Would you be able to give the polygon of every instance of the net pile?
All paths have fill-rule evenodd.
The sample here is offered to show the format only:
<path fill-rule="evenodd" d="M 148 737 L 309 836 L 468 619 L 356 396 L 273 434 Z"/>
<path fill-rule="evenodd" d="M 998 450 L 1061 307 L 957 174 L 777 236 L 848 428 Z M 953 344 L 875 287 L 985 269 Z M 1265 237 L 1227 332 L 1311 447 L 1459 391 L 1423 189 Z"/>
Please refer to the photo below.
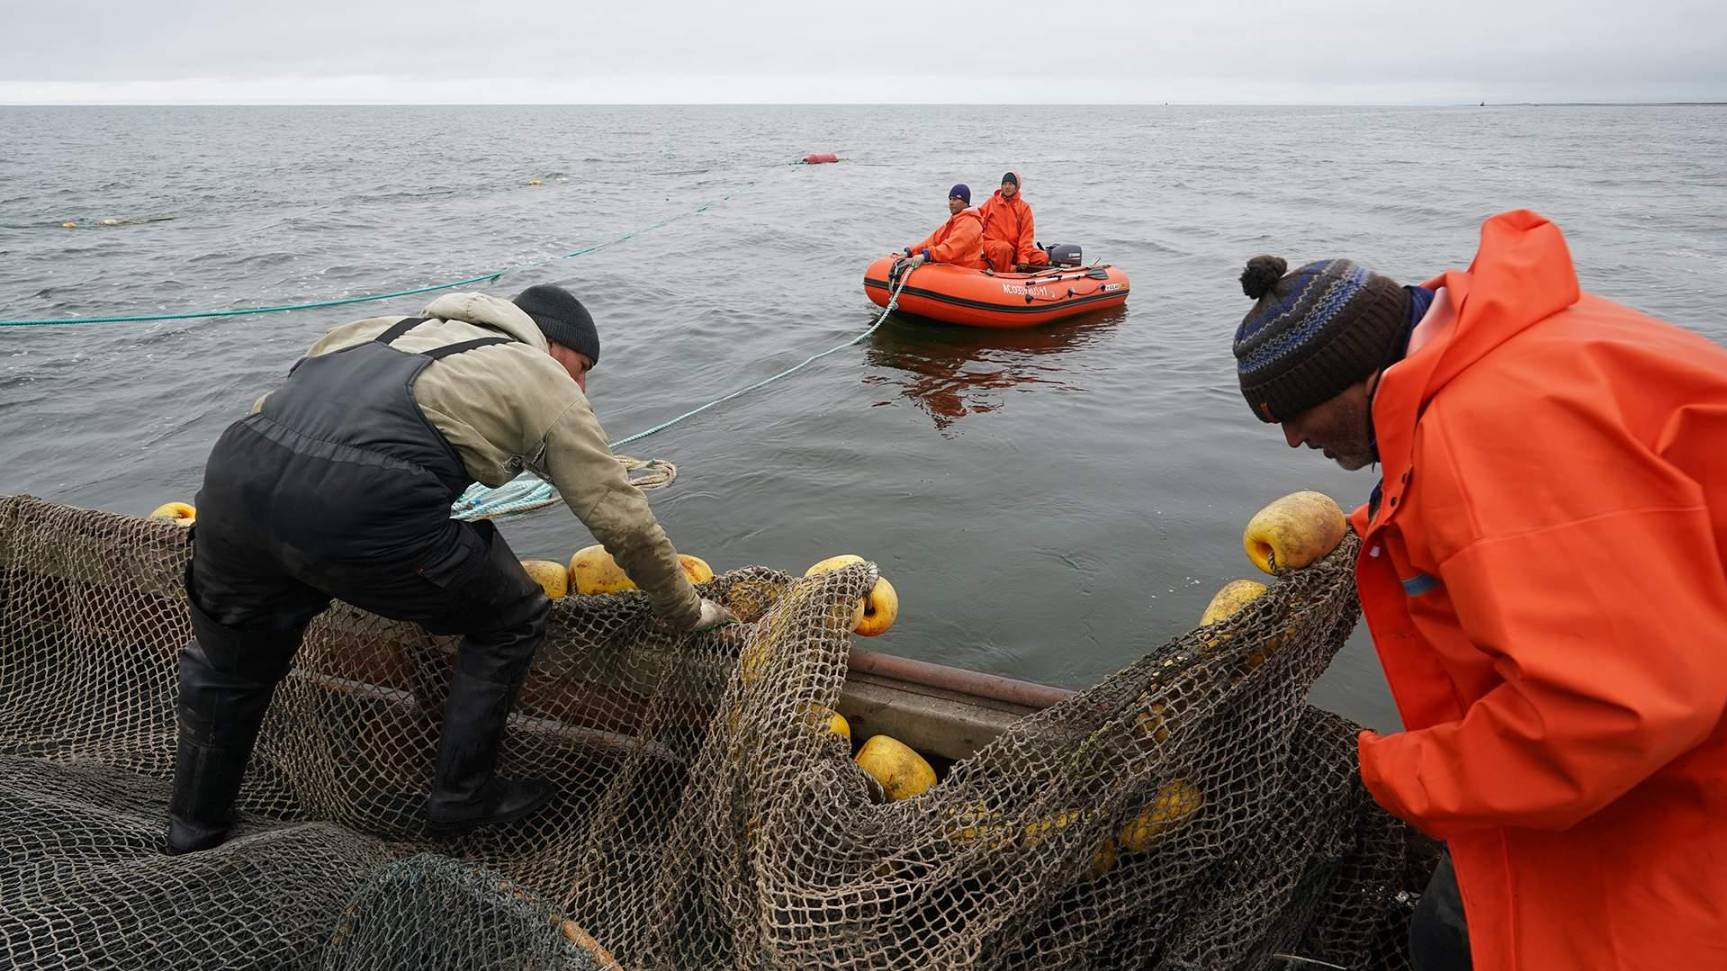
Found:
<path fill-rule="evenodd" d="M 181 528 L 20 498 L 0 498 L 0 964 L 25 968 L 719 968 L 1280 968 L 1288 954 L 1352 969 L 1401 968 L 1406 919 L 1433 863 L 1433 847 L 1375 807 L 1357 782 L 1352 723 L 1306 705 L 1305 693 L 1356 623 L 1350 542 L 1224 622 L 1169 641 L 1096 687 L 1014 725 L 922 796 L 889 804 L 815 712 L 835 705 L 846 673 L 852 606 L 876 578 L 869 564 L 799 580 L 761 567 L 730 572 L 701 588 L 746 622 L 708 635 L 672 636 L 655 625 L 640 594 L 560 600 L 509 727 L 500 771 L 552 778 L 561 793 L 552 809 L 509 829 L 433 844 L 419 823 L 455 644 L 339 604 L 315 622 L 265 725 L 242 798 L 243 820 L 233 839 L 213 852 L 170 858 L 159 853 L 174 751 L 174 654 L 190 636 L 180 581 L 189 550 Z"/>

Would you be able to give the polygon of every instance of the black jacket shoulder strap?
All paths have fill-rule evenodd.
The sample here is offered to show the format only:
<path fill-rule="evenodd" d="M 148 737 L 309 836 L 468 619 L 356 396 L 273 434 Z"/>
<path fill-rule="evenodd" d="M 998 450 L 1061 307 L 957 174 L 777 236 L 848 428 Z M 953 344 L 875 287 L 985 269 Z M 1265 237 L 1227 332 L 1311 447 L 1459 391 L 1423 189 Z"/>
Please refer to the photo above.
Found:
<path fill-rule="evenodd" d="M 513 343 L 509 338 L 499 337 L 480 338 L 436 348 L 423 352 L 423 356 L 435 360 L 487 345 L 506 343 Z"/>
<path fill-rule="evenodd" d="M 406 317 L 394 324 L 377 336 L 375 340 L 386 345 L 391 343 L 427 319 L 422 317 Z"/>

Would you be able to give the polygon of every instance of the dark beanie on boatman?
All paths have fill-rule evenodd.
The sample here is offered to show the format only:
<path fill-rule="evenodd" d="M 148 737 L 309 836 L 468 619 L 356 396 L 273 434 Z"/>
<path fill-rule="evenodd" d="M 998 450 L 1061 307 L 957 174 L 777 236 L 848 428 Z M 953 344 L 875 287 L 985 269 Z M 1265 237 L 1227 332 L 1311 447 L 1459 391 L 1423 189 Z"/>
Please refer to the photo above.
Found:
<path fill-rule="evenodd" d="M 532 318 L 546 338 L 584 355 L 594 364 L 599 361 L 599 340 L 594 320 L 581 302 L 567 290 L 553 285 L 535 285 L 524 290 L 514 298 L 514 304 Z"/>
<path fill-rule="evenodd" d="M 1002 176 L 1001 184 L 1013 184 L 1016 188 L 1020 186 L 1020 180 L 1016 173 L 1009 171 Z"/>
<path fill-rule="evenodd" d="M 1406 288 L 1345 258 L 1310 263 L 1286 275 L 1287 263 L 1281 258 L 1261 255 L 1249 261 L 1239 280 L 1245 294 L 1257 301 L 1236 332 L 1233 348 L 1242 392 L 1253 411 L 1265 423 L 1283 422 L 1340 394 L 1395 359 L 1408 338 L 1411 298 Z"/>
<path fill-rule="evenodd" d="M 959 198 L 968 205 L 971 203 L 971 192 L 968 185 L 963 184 L 956 184 L 950 189 L 949 198 Z"/>

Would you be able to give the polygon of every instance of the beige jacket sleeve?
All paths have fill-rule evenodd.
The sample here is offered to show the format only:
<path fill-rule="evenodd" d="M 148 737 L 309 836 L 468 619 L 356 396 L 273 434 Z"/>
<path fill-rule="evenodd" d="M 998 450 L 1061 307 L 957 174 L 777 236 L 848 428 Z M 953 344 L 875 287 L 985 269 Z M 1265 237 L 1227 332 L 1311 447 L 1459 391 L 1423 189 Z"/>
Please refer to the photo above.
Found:
<path fill-rule="evenodd" d="M 567 392 L 560 396 L 562 407 L 548 413 L 555 415 L 542 440 L 538 454 L 527 455 L 527 466 L 551 482 L 571 509 L 650 599 L 654 612 L 681 631 L 695 627 L 700 615 L 700 599 L 681 568 L 675 549 L 640 491 L 629 483 L 626 472 L 610 450 L 605 435 L 585 396 L 566 375 Z"/>

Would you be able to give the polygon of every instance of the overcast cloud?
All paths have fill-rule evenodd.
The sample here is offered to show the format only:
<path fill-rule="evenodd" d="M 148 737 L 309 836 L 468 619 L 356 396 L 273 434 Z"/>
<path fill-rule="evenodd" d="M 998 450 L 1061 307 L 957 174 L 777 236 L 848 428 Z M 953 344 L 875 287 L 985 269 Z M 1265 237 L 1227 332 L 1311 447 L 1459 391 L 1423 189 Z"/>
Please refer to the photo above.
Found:
<path fill-rule="evenodd" d="M 1727 101 L 1727 0 L 1644 0 L 1640 2 L 1501 0 L 1422 5 L 1362 0 L 1313 0 L 1291 5 L 1235 0 L 1159 3 L 896 2 L 838 3 L 533 0 L 485 4 L 439 0 L 291 0 L 287 2 L 0 0 L 0 103 L 609 103 L 708 102 L 1429 103 L 1541 101 Z"/>

